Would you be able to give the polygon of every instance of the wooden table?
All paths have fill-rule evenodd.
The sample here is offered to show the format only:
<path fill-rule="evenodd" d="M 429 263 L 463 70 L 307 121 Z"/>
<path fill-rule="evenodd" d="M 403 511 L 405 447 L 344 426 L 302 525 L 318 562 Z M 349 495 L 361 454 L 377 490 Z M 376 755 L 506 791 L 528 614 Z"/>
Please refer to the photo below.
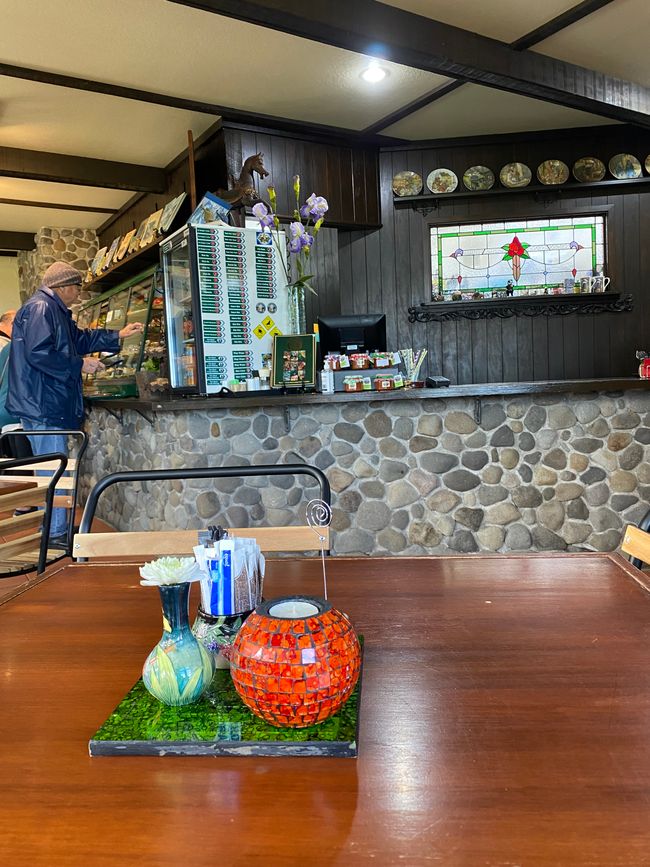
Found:
<path fill-rule="evenodd" d="M 369 559 L 332 558 L 329 563 L 330 599 L 349 615 L 366 641 L 359 758 L 89 758 L 86 742 L 131 686 L 161 630 L 157 592 L 139 586 L 135 566 L 71 565 L 0 607 L 0 859 L 6 867 L 130 865 L 362 865 L 601 865 L 611 867 L 650 864 L 650 597 L 642 575 L 613 554 Z M 265 595 L 319 592 L 319 561 L 270 562 Z"/>

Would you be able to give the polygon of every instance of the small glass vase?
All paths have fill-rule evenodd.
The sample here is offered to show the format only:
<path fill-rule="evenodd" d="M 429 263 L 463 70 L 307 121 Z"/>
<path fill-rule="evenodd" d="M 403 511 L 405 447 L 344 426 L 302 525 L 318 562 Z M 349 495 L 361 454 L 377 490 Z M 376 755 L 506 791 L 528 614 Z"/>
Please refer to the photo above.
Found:
<path fill-rule="evenodd" d="M 289 334 L 306 334 L 305 290 L 304 286 L 299 284 L 288 284 L 287 289 L 289 312 Z"/>
<path fill-rule="evenodd" d="M 180 706 L 196 702 L 210 684 L 214 673 L 214 658 L 193 635 L 189 623 L 189 600 L 190 582 L 159 586 L 163 615 L 163 635 L 144 663 L 142 676 L 145 687 L 153 696 L 166 705 Z"/>

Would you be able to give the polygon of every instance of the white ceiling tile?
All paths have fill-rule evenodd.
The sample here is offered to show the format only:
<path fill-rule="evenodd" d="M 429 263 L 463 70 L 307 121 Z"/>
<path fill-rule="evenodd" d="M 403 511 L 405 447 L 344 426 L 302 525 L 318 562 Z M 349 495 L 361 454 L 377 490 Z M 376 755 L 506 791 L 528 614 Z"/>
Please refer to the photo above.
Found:
<path fill-rule="evenodd" d="M 650 33 L 650 3 L 646 0 L 617 0 L 572 26 L 536 46 L 535 51 L 559 59 L 650 87 L 650 62 L 648 50 L 648 37 Z"/>
<path fill-rule="evenodd" d="M 187 130 L 192 129 L 196 138 L 216 120 L 211 116 L 87 92 L 77 91 L 14 78 L 0 77 L 0 146 L 39 150 L 163 167 L 187 146 Z"/>
<path fill-rule="evenodd" d="M 604 118 L 542 101 L 476 85 L 465 85 L 381 132 L 411 140 L 485 135 L 489 134 L 587 126 L 611 122 Z"/>
<path fill-rule="evenodd" d="M 380 85 L 368 85 L 358 77 L 367 63 L 366 56 L 160 0 L 111 0 L 109 15 L 104 0 L 72 0 L 43 7 L 41 0 L 4 0 L 2 26 L 0 30 L 0 56 L 5 63 L 38 68 L 271 115 L 359 130 L 448 80 L 444 77 L 388 62 L 384 63 L 390 74 Z M 57 38 L 39 39 L 33 28 L 36 19 Z"/>
<path fill-rule="evenodd" d="M 518 0 L 456 0 L 452 3 L 447 0 L 379 0 L 385 4 L 505 42 L 511 42 L 542 25 L 576 4 L 570 0 L 547 0 L 539 4 L 523 3 Z"/>
<path fill-rule="evenodd" d="M 0 198 L 85 206 L 118 209 L 132 197 L 132 192 L 58 183 L 54 183 L 16 178 L 0 177 Z"/>
<path fill-rule="evenodd" d="M 0 231 L 10 231 L 35 233 L 39 228 L 51 226 L 62 228 L 96 228 L 107 219 L 105 214 L 28 207 L 24 208 L 0 203 Z"/>

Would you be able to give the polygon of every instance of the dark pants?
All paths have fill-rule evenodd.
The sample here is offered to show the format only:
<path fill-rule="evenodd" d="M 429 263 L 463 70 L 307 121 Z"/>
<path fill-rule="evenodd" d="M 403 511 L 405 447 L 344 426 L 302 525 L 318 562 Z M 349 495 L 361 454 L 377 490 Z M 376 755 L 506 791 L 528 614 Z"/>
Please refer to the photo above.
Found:
<path fill-rule="evenodd" d="M 1 456 L 3 457 L 19 459 L 32 457 L 33 453 L 30 442 L 28 437 L 23 435 L 18 435 L 10 434 L 1 441 L 0 448 Z"/>

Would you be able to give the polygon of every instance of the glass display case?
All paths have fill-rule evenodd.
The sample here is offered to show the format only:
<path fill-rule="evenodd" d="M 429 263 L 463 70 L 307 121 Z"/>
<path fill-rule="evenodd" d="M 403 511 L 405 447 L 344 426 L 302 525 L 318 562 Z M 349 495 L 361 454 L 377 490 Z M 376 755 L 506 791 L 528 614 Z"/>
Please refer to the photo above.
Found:
<path fill-rule="evenodd" d="M 269 232 L 214 224 L 190 224 L 161 242 L 164 285 L 168 372 L 171 389 L 179 393 L 205 395 L 218 392 L 231 381 L 245 381 L 254 375 L 254 371 L 269 366 L 274 335 L 288 333 L 289 314 L 283 267 L 278 249 Z"/>
<path fill-rule="evenodd" d="M 79 328 L 106 328 L 118 331 L 131 322 L 141 322 L 144 327 L 142 331 L 120 341 L 120 348 L 117 354 L 96 353 L 106 367 L 97 373 L 84 375 L 84 395 L 89 398 L 134 397 L 138 394 L 135 375 L 141 370 L 158 371 L 165 353 L 162 283 L 160 268 L 156 266 L 88 302 L 79 309 L 76 319 Z"/>

